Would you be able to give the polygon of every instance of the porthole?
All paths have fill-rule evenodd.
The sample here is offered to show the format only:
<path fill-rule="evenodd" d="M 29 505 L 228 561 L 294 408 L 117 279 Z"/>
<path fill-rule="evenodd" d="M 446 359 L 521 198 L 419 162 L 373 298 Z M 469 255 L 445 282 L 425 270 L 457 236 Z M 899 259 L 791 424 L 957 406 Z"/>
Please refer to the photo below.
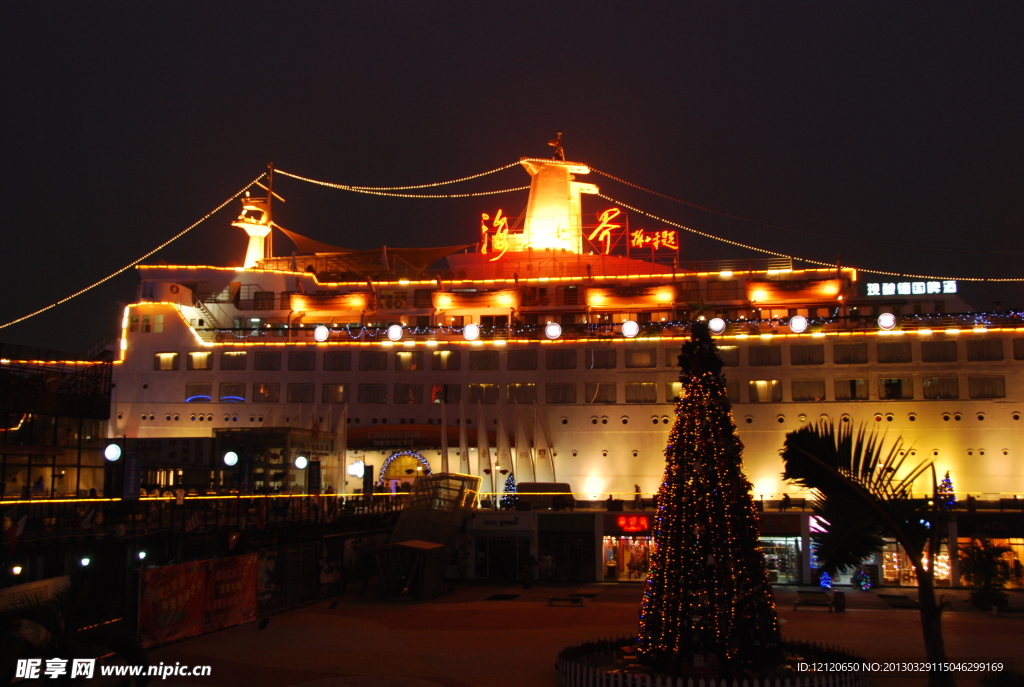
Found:
<path fill-rule="evenodd" d="M 208 421 L 212 422 L 213 420 L 214 419 L 212 414 L 208 414 L 207 417 L 207 421 Z"/>
<path fill-rule="evenodd" d="M 633 458 L 638 457 L 639 453 L 637 450 L 633 450 L 635 451 L 632 451 L 632 456 L 635 457 Z"/>
<path fill-rule="evenodd" d="M 874 420 L 877 422 L 881 422 L 883 418 L 882 414 L 878 413 L 877 412 L 874 416 Z"/>
<path fill-rule="evenodd" d="M 977 415 L 977 419 L 980 421 L 984 421 L 985 419 L 985 415 L 983 412 L 979 412 Z"/>
<path fill-rule="evenodd" d="M 237 422 L 239 419 L 240 418 L 236 415 L 237 416 L 233 416 L 232 419 L 233 422 Z"/>
<path fill-rule="evenodd" d="M 601 423 L 604 424 L 608 424 L 609 420 L 607 417 L 602 417 L 601 419 Z"/>
<path fill-rule="evenodd" d="M 264 417 L 262 416 L 257 416 L 257 421 L 261 423 L 264 421 Z"/>
<path fill-rule="evenodd" d="M 985 453 L 986 453 L 984 449 L 980 449 L 979 451 L 979 455 L 985 455 Z"/>
<path fill-rule="evenodd" d="M 196 421 L 197 420 L 197 416 L 193 414 L 193 415 L 190 416 L 190 420 L 192 421 Z"/>
<path fill-rule="evenodd" d="M 848 414 L 843 414 L 841 417 L 841 421 L 844 423 L 849 423 L 851 420 L 851 416 Z"/>
<path fill-rule="evenodd" d="M 1019 412 L 1013 412 L 1011 416 L 1013 420 L 1018 421 L 1019 421 L 1021 417 L 1021 413 Z"/>
<path fill-rule="evenodd" d="M 154 414 L 150 414 L 149 416 L 149 420 L 155 420 L 155 416 Z"/>
<path fill-rule="evenodd" d="M 146 414 L 142 414 L 140 418 L 143 422 L 144 421 L 147 419 L 147 415 Z"/>
<path fill-rule="evenodd" d="M 967 451 L 967 455 L 972 456 L 974 452 L 973 449 L 968 449 Z"/>
<path fill-rule="evenodd" d="M 953 416 L 954 420 L 959 422 L 962 418 L 962 415 L 959 413 L 955 413 Z"/>
<path fill-rule="evenodd" d="M 911 449 L 909 453 L 910 453 L 911 456 L 916 456 L 917 454 L 917 453 L 916 449 Z"/>
<path fill-rule="evenodd" d="M 172 416 L 170 414 L 166 414 L 165 419 L 167 420 L 165 421 L 170 421 Z"/>
<path fill-rule="evenodd" d="M 668 416 L 664 416 L 662 419 L 663 424 L 669 424 L 670 422 L 670 420 Z"/>
<path fill-rule="evenodd" d="M 592 417 L 591 420 L 592 424 L 596 425 L 599 421 L 599 419 L 595 416 L 596 417 Z"/>
<path fill-rule="evenodd" d="M 223 419 L 225 423 L 226 422 L 230 421 L 230 416 L 228 415 L 224 415 Z"/>
<path fill-rule="evenodd" d="M 778 415 L 777 418 L 777 422 L 781 424 L 785 422 L 785 416 L 783 415 Z"/>
<path fill-rule="evenodd" d="M 751 424 L 753 421 L 753 417 L 751 416 L 747 416 L 745 417 L 745 421 L 747 424 Z"/>
<path fill-rule="evenodd" d="M 387 424 L 387 418 L 381 418 L 381 424 Z M 440 421 L 439 419 L 439 423 L 440 425 Z"/>
<path fill-rule="evenodd" d="M 371 422 L 373 423 L 371 424 L 377 424 L 377 418 L 372 418 Z"/>
<path fill-rule="evenodd" d="M 951 415 L 948 413 L 943 413 L 942 417 L 943 421 L 947 422 L 951 419 Z"/>
<path fill-rule="evenodd" d="M 912 422 L 915 422 L 918 416 L 914 413 L 909 413 L 908 416 L 908 420 Z"/>
<path fill-rule="evenodd" d="M 255 417 L 256 416 L 252 415 L 249 418 L 250 423 L 255 421 Z"/>
<path fill-rule="evenodd" d="M 602 456 L 605 457 L 607 457 L 608 453 L 607 449 L 602 451 Z"/>
<path fill-rule="evenodd" d="M 1005 456 L 1009 454 L 1009 450 L 1004 448 L 1001 453 Z"/>
<path fill-rule="evenodd" d="M 204 415 L 200 415 L 199 417 L 199 421 L 205 421 L 205 417 Z"/>
<path fill-rule="evenodd" d="M 561 424 L 566 425 L 569 423 L 568 418 L 563 417 L 562 419 L 561 417 Z"/>
<path fill-rule="evenodd" d="M 574 450 L 571 453 L 571 454 L 573 457 L 577 457 L 578 455 L 578 451 Z"/>
<path fill-rule="evenodd" d="M 888 422 L 892 422 L 894 419 L 894 415 L 891 413 L 887 413 L 885 417 Z"/>
<path fill-rule="evenodd" d="M 629 419 L 627 416 L 623 416 L 621 420 L 622 424 L 625 425 L 629 423 Z"/>
<path fill-rule="evenodd" d="M 142 386 L 143 389 L 148 389 L 148 383 L 143 383 Z"/>
<path fill-rule="evenodd" d="M 117 419 L 120 420 L 124 419 L 123 418 L 123 414 L 122 413 L 118 413 L 117 415 Z"/>
<path fill-rule="evenodd" d="M 400 419 L 400 424 L 404 425 L 405 423 L 406 425 L 406 421 L 403 417 L 403 419 Z"/>
<path fill-rule="evenodd" d="M 804 414 L 800 414 L 798 417 L 798 421 L 804 424 L 807 420 L 807 416 Z"/>
<path fill-rule="evenodd" d="M 824 413 L 820 416 L 819 421 L 829 422 L 831 419 L 829 415 Z"/>
<path fill-rule="evenodd" d="M 660 423 L 660 418 L 659 418 L 656 416 L 652 418 L 652 423 L 656 425 Z"/>
<path fill-rule="evenodd" d="M 932 455 L 934 456 L 938 456 L 939 454 L 939 450 L 937 449 L 933 449 Z"/>

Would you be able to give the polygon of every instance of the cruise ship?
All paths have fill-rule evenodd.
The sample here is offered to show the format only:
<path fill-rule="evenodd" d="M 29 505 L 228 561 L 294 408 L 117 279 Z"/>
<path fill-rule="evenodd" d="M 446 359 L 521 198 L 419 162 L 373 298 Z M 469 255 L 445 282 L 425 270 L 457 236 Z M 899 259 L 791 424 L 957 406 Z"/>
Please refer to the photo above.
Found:
<path fill-rule="evenodd" d="M 478 242 L 468 245 L 350 250 L 282 229 L 274 223 L 275 195 L 270 185 L 242 198 L 240 216 L 223 231 L 246 232 L 249 244 L 240 266 L 142 264 L 136 299 L 123 310 L 108 436 L 113 440 L 160 441 L 165 460 L 141 465 L 143 488 L 238 489 L 259 493 L 355 493 L 370 485 L 395 492 L 424 472 L 457 472 L 481 477 L 484 505 L 494 506 L 512 475 L 523 489 L 563 495 L 560 500 L 535 498 L 535 507 L 586 502 L 646 506 L 659 485 L 677 392 L 677 355 L 693 320 L 708 320 L 726 368 L 729 393 L 755 498 L 770 512 L 791 488 L 781 479 L 784 434 L 821 418 L 873 426 L 905 441 L 910 457 L 933 460 L 940 476 L 949 471 L 957 493 L 1005 505 L 1023 494 L 1024 324 L 1018 316 L 974 312 L 961 298 L 957 281 L 939 278 L 877 277 L 847 266 L 803 266 L 786 257 L 697 264 L 680 254 L 679 230 L 602 199 L 587 164 L 556 159 L 523 158 L 520 163 L 530 182 L 526 208 L 482 214 Z M 248 447 L 252 460 L 226 466 L 219 455 L 229 447 Z M 190 447 L 214 439 L 219 443 L 205 452 Z"/>

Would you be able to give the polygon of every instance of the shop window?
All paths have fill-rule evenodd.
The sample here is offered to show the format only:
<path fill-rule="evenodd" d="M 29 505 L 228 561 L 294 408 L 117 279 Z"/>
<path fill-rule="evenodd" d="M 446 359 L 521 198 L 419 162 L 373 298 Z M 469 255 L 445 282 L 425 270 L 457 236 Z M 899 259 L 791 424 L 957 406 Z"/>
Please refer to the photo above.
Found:
<path fill-rule="evenodd" d="M 824 344 L 793 344 L 790 349 L 791 364 L 796 365 L 820 365 L 824 364 Z"/>
<path fill-rule="evenodd" d="M 323 385 L 322 398 L 324 403 L 348 403 L 348 384 L 336 384 L 328 383 Z"/>
<path fill-rule="evenodd" d="M 160 352 L 154 354 L 154 370 L 161 371 L 171 371 L 179 369 L 179 352 Z"/>
<path fill-rule="evenodd" d="M 652 382 L 629 382 L 625 384 L 625 399 L 626 403 L 657 403 L 656 385 Z"/>
<path fill-rule="evenodd" d="M 617 351 L 613 348 L 589 348 L 585 350 L 585 365 L 586 369 L 615 369 L 617 365 Z"/>
<path fill-rule="evenodd" d="M 521 383 L 517 384 L 507 384 L 506 399 L 508 403 L 524 404 L 532 404 L 536 403 L 536 384 L 530 383 Z"/>
<path fill-rule="evenodd" d="M 221 362 L 220 367 L 221 370 L 245 370 L 247 367 L 247 351 L 226 351 L 221 353 L 220 358 Z"/>
<path fill-rule="evenodd" d="M 499 370 L 499 352 L 496 350 L 471 350 L 469 353 L 469 370 Z"/>
<path fill-rule="evenodd" d="M 913 399 L 913 380 L 910 378 L 879 378 L 879 400 L 904 400 Z"/>
<path fill-rule="evenodd" d="M 924 397 L 926 399 L 932 400 L 951 399 L 959 399 L 958 377 L 927 377 L 922 380 Z"/>
<path fill-rule="evenodd" d="M 254 383 L 252 390 L 252 401 L 259 403 L 278 403 L 280 400 L 280 383 Z"/>
<path fill-rule="evenodd" d="M 966 341 L 967 349 L 967 357 L 968 361 L 1002 361 L 1004 357 L 1003 344 L 1001 339 L 970 339 Z"/>
<path fill-rule="evenodd" d="M 577 352 L 575 348 L 560 347 L 558 348 L 549 348 L 546 352 L 546 369 L 551 370 L 565 370 L 577 368 Z"/>
<path fill-rule="evenodd" d="M 639 348 L 627 347 L 624 352 L 625 354 L 625 367 L 634 369 L 639 368 L 652 368 L 656 367 L 657 348 Z"/>
<path fill-rule="evenodd" d="M 289 383 L 287 386 L 287 403 L 315 403 L 315 384 L 311 383 Z"/>
<path fill-rule="evenodd" d="M 394 389 L 394 397 L 393 402 L 396 404 L 423 404 L 423 384 L 395 384 Z"/>
<path fill-rule="evenodd" d="M 472 406 L 480 403 L 489 405 L 498 403 L 499 385 L 495 384 L 469 384 L 469 404 Z"/>
<path fill-rule="evenodd" d="M 218 397 L 220 402 L 224 403 L 245 402 L 245 383 L 237 382 L 226 382 L 219 385 L 219 393 Z"/>
<path fill-rule="evenodd" d="M 750 403 L 782 402 L 782 383 L 778 380 L 755 380 L 748 383 Z"/>
<path fill-rule="evenodd" d="M 550 383 L 546 385 L 546 403 L 551 404 L 576 404 L 576 384 L 554 384 Z"/>
<path fill-rule="evenodd" d="M 507 356 L 507 370 L 534 370 L 538 369 L 537 350 L 526 349 L 524 350 L 509 350 Z"/>
<path fill-rule="evenodd" d="M 922 362 L 956 362 L 958 358 L 956 341 L 950 340 L 938 340 L 934 341 L 924 341 L 921 343 L 922 351 Z"/>
<path fill-rule="evenodd" d="M 187 370 L 209 370 L 213 368 L 213 352 L 209 351 L 195 351 L 187 353 Z"/>
<path fill-rule="evenodd" d="M 969 390 L 969 394 L 971 398 L 1005 398 L 1005 380 L 1003 376 L 972 376 L 968 378 Z"/>
<path fill-rule="evenodd" d="M 833 346 L 834 364 L 866 364 L 868 361 L 868 348 L 866 343 L 835 343 Z"/>
<path fill-rule="evenodd" d="M 395 362 L 395 371 L 418 371 L 423 369 L 424 365 L 424 351 L 401 351 L 396 353 Z"/>
<path fill-rule="evenodd" d="M 453 350 L 432 351 L 432 369 L 436 371 L 455 370 L 460 370 L 460 351 Z"/>
<path fill-rule="evenodd" d="M 323 364 L 324 371 L 351 371 L 351 365 L 352 355 L 350 351 L 328 351 L 324 353 Z"/>
<path fill-rule="evenodd" d="M 288 352 L 288 371 L 316 371 L 316 350 L 294 350 Z"/>
<path fill-rule="evenodd" d="M 908 363 L 912 362 L 912 356 L 911 343 L 908 341 L 900 341 L 896 342 L 878 342 L 877 347 L 878 363 Z"/>
<path fill-rule="evenodd" d="M 808 380 L 793 380 L 791 389 L 792 393 L 792 400 L 795 402 L 814 402 L 825 401 L 826 389 L 825 379 L 810 379 Z"/>
<path fill-rule="evenodd" d="M 209 403 L 212 399 L 212 383 L 187 383 L 185 393 L 185 403 Z"/>
<path fill-rule="evenodd" d="M 367 404 L 381 404 L 386 403 L 386 384 L 359 384 L 357 390 L 357 402 Z"/>
<path fill-rule="evenodd" d="M 617 392 L 615 383 L 589 383 L 585 385 L 585 402 L 592 404 L 613 404 L 617 402 Z"/>
<path fill-rule="evenodd" d="M 383 371 L 387 369 L 387 351 L 361 351 L 359 354 L 359 371 Z"/>

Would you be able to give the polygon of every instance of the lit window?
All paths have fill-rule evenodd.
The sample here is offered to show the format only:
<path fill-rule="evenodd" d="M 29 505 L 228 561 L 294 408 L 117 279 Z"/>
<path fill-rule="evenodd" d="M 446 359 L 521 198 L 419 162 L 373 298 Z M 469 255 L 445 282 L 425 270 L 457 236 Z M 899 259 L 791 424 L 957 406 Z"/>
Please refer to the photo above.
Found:
<path fill-rule="evenodd" d="M 751 403 L 782 402 L 782 386 L 780 380 L 757 380 L 749 382 L 749 394 Z"/>
<path fill-rule="evenodd" d="M 247 351 L 226 351 L 221 354 L 221 362 L 220 369 L 225 370 L 245 370 L 247 365 Z"/>
<path fill-rule="evenodd" d="M 323 403 L 346 403 L 348 399 L 348 385 L 344 384 L 323 384 Z"/>
<path fill-rule="evenodd" d="M 488 404 L 496 404 L 498 400 L 499 389 L 499 385 L 495 384 L 469 384 L 469 404 L 474 405 L 479 403 Z"/>
<path fill-rule="evenodd" d="M 625 397 L 626 403 L 655 403 L 657 399 L 656 386 L 654 382 L 630 382 L 625 384 Z"/>
<path fill-rule="evenodd" d="M 536 403 L 536 384 L 508 384 L 507 389 L 507 403 L 532 404 Z"/>
<path fill-rule="evenodd" d="M 432 370 L 460 370 L 460 352 L 451 350 L 442 350 L 432 352 Z"/>
<path fill-rule="evenodd" d="M 280 383 L 254 383 L 252 393 L 252 402 L 277 403 L 280 401 Z"/>
<path fill-rule="evenodd" d="M 417 371 L 423 369 L 423 351 L 401 351 L 396 354 L 395 367 L 396 371 Z"/>
<path fill-rule="evenodd" d="M 179 352 L 161 352 L 154 355 L 154 370 L 163 371 L 170 371 L 179 369 Z"/>
<path fill-rule="evenodd" d="M 213 366 L 213 353 L 210 351 L 195 351 L 187 353 L 187 370 L 210 370 Z"/>
<path fill-rule="evenodd" d="M 585 385 L 585 402 L 592 404 L 613 404 L 617 402 L 617 391 L 615 383 L 589 383 Z"/>
<path fill-rule="evenodd" d="M 879 400 L 900 400 L 913 399 L 913 380 L 910 378 L 879 378 Z"/>
<path fill-rule="evenodd" d="M 212 399 L 212 383 L 186 383 L 185 402 L 190 403 L 209 403 Z"/>
<path fill-rule="evenodd" d="M 219 402 L 245 402 L 245 383 L 221 383 L 219 386 Z"/>

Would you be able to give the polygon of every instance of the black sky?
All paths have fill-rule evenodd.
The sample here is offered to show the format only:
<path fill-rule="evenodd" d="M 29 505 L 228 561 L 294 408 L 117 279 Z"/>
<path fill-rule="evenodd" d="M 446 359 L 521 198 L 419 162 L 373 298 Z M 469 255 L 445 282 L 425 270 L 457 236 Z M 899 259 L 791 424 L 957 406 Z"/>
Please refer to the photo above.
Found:
<path fill-rule="evenodd" d="M 192 223 L 260 173 L 270 159 L 287 171 L 347 184 L 396 185 L 437 181 L 491 169 L 525 156 L 550 156 L 546 141 L 562 129 L 569 158 L 688 201 L 800 231 L 784 231 L 722 218 L 630 190 L 595 174 L 588 178 L 609 195 L 703 230 L 795 255 L 870 268 L 955 276 L 1023 276 L 1024 96 L 1024 7 L 1021 3 L 435 2 L 14 2 L 0 1 L 0 88 L 3 136 L 0 205 L 3 211 L 0 324 L 42 307 L 120 268 Z M 526 194 L 470 200 L 398 200 L 356 196 L 281 179 L 277 188 L 288 201 L 274 218 L 288 228 L 333 244 L 358 248 L 457 244 L 475 241 L 478 213 L 504 207 L 508 215 L 522 212 Z M 131 300 L 137 276 L 133 270 L 88 294 L 22 324 L 0 330 L 0 341 L 79 351 L 116 330 L 120 302 Z M 230 264 L 244 255 L 244 234 L 228 225 L 237 208 L 231 207 L 149 261 Z M 1024 307 L 1024 288 L 999 286 L 967 291 L 978 308 Z M 684 260 L 737 255 L 703 239 L 684 238 Z M 527 174 L 516 169 L 475 182 L 467 191 L 527 184 Z M 608 203 L 587 198 L 586 212 Z"/>

